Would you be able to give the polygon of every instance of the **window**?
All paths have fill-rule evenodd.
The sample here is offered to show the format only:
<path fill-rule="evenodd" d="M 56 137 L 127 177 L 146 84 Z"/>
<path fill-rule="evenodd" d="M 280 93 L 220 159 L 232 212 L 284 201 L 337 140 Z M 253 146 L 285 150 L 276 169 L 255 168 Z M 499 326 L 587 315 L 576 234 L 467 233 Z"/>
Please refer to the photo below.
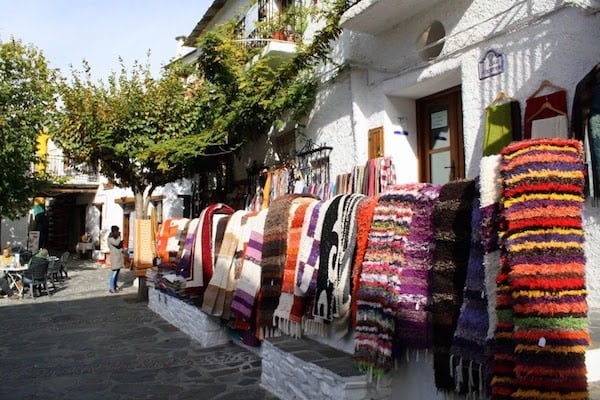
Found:
<path fill-rule="evenodd" d="M 369 159 L 379 158 L 384 156 L 383 127 L 379 127 L 368 130 L 368 155 Z"/>

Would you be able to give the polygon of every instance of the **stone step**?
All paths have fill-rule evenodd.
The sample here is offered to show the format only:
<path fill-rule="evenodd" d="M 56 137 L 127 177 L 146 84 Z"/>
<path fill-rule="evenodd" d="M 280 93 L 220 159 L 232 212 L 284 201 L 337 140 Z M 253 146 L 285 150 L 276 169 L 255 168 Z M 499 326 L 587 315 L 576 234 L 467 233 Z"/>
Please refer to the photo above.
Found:
<path fill-rule="evenodd" d="M 287 336 L 265 339 L 262 345 L 262 363 L 261 386 L 283 400 L 291 399 L 312 400 L 316 399 L 331 400 L 355 400 L 372 399 L 373 386 L 369 382 L 367 376 L 355 367 L 351 355 L 307 338 L 295 339 Z"/>

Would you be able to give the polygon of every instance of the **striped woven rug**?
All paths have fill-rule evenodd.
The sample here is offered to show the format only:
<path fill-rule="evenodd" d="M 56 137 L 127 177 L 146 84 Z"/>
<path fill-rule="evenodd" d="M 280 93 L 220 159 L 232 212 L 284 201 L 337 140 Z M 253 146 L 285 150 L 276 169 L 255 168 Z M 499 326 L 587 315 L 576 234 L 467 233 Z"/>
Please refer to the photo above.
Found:
<path fill-rule="evenodd" d="M 512 320 L 512 330 L 497 330 L 496 337 L 513 344 L 495 351 L 494 363 L 506 366 L 506 361 L 512 362 L 514 370 L 501 374 L 502 368 L 496 368 L 492 383 L 492 397 L 518 399 L 588 399 L 585 360 L 585 353 L 589 340 L 585 280 L 584 237 L 582 215 L 584 184 L 584 161 L 581 143 L 575 140 L 555 139 L 538 139 L 512 143 L 502 151 L 501 175 L 503 183 L 502 198 L 504 229 L 499 236 L 505 248 L 500 282 L 510 295 L 510 313 L 506 313 Z M 499 317 L 499 326 L 511 322 Z M 501 306 L 499 286 L 498 308 Z"/>

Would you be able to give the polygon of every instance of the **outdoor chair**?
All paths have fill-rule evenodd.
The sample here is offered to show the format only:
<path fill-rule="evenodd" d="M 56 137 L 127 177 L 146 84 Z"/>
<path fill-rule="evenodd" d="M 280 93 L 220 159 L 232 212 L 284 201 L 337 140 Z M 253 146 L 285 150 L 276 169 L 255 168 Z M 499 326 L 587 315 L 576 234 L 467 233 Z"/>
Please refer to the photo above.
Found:
<path fill-rule="evenodd" d="M 48 283 L 48 263 L 46 263 L 43 271 L 35 272 L 29 270 L 25 272 L 29 272 L 28 277 L 31 281 L 28 286 L 29 292 L 31 298 L 35 298 L 35 290 L 38 290 L 41 296 L 41 294 L 44 289 L 49 297 L 51 294 Z"/>
<path fill-rule="evenodd" d="M 64 275 L 64 279 L 68 279 L 67 267 L 67 263 L 70 257 L 70 252 L 68 251 L 64 251 L 66 252 L 63 252 L 58 262 L 57 263 L 59 269 L 59 273 L 62 280 L 63 278 L 63 273 Z"/>
<path fill-rule="evenodd" d="M 60 271 L 60 259 L 55 257 L 54 259 L 49 260 L 48 269 L 48 279 L 52 284 L 54 290 L 55 288 L 55 284 L 53 284 L 57 281 L 62 281 L 62 277 Z"/>

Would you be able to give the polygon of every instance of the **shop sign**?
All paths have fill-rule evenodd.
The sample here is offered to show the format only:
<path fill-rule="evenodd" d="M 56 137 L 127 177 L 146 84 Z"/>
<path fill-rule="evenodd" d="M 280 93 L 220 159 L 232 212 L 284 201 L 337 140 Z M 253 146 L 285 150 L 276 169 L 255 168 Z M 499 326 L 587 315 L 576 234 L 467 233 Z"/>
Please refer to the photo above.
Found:
<path fill-rule="evenodd" d="M 504 73 L 504 58 L 503 54 L 491 49 L 486 52 L 484 56 L 479 62 L 479 79 L 481 80 L 497 75 Z"/>

